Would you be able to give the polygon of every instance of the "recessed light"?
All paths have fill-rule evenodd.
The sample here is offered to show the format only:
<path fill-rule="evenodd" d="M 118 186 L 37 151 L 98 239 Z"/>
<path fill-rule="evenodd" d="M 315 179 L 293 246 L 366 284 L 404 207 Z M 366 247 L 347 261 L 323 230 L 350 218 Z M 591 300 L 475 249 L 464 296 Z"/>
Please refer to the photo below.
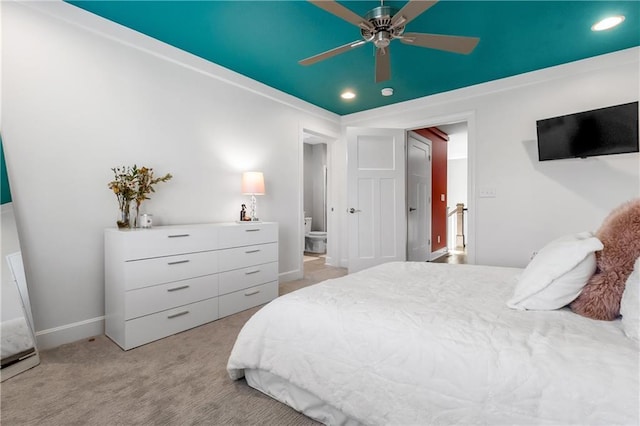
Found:
<path fill-rule="evenodd" d="M 356 97 L 355 93 L 349 90 L 345 91 L 339 96 L 344 99 L 352 99 Z"/>
<path fill-rule="evenodd" d="M 609 29 L 614 27 L 622 23 L 626 18 L 622 15 L 614 16 L 605 18 L 601 20 L 594 24 L 591 28 L 592 31 L 601 31 Z"/>
<path fill-rule="evenodd" d="M 383 88 L 381 91 L 382 96 L 389 97 L 387 96 L 392 96 L 394 92 L 393 88 Z"/>

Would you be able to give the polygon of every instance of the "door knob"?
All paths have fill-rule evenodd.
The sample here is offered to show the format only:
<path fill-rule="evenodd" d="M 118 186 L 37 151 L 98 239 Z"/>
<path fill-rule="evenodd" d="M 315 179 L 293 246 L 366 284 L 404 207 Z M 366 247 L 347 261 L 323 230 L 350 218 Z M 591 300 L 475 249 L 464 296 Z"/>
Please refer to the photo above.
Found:
<path fill-rule="evenodd" d="M 410 207 L 409 209 L 409 213 L 410 212 L 417 210 L 417 208 Z"/>
<path fill-rule="evenodd" d="M 357 212 L 361 212 L 362 211 L 358 209 L 350 208 L 349 210 L 348 208 L 348 212 L 352 214 L 353 214 Z"/>

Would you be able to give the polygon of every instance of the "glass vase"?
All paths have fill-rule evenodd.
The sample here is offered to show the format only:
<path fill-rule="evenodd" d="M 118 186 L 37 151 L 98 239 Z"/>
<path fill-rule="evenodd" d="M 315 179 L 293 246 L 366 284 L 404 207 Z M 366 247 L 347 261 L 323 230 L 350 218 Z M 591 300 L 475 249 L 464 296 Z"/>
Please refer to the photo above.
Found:
<path fill-rule="evenodd" d="M 131 228 L 139 228 L 140 226 L 141 208 L 141 204 L 133 203 L 132 209 L 136 210 L 135 211 L 135 212 L 131 214 L 133 223 Z"/>
<path fill-rule="evenodd" d="M 130 208 L 128 204 L 124 206 L 122 210 L 120 210 L 120 215 L 118 220 L 117 221 L 117 225 L 119 229 L 128 229 L 131 227 L 130 218 Z"/>

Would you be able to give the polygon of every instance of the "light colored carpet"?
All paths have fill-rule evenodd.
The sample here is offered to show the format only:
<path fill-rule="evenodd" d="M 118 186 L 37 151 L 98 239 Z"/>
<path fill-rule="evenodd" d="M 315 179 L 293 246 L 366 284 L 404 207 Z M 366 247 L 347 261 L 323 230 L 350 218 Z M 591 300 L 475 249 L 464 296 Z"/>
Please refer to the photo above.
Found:
<path fill-rule="evenodd" d="M 0 423 L 5 426 L 22 425 L 316 425 L 316 422 L 249 387 L 244 380 L 232 381 L 226 373 L 227 359 L 237 335 L 244 324 L 260 308 L 254 308 L 125 352 L 104 335 L 41 352 L 41 365 L 1 383 Z M 305 263 L 305 277 L 301 280 L 281 284 L 281 294 L 330 278 L 346 275 L 346 269 L 323 266 L 324 258 Z"/>

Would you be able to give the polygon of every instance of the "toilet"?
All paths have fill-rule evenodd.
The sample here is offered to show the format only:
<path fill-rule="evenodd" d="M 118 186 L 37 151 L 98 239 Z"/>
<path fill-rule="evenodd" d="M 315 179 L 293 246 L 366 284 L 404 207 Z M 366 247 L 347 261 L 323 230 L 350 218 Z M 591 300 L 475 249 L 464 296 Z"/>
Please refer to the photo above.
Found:
<path fill-rule="evenodd" d="M 326 232 L 320 231 L 311 231 L 312 219 L 311 217 L 305 217 L 305 251 L 311 253 L 322 254 L 326 253 L 326 240 L 327 242 Z"/>

